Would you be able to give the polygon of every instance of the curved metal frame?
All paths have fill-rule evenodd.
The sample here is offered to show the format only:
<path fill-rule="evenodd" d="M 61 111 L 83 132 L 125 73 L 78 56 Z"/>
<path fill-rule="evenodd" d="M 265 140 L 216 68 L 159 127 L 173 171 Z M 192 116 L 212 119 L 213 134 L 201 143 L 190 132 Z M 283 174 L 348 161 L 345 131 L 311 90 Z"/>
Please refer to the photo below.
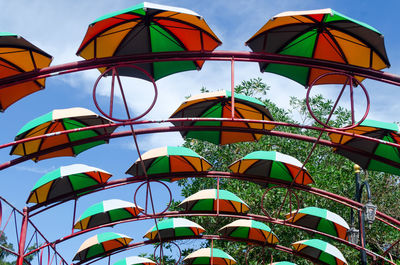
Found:
<path fill-rule="evenodd" d="M 148 113 L 153 107 L 157 98 L 157 87 L 153 79 L 151 78 L 155 91 L 155 96 L 150 108 L 136 118 L 130 118 L 124 95 L 123 96 L 128 117 L 126 120 L 112 117 L 112 101 L 110 101 L 110 115 L 105 114 L 98 105 L 95 95 L 97 85 L 100 79 L 109 71 L 113 71 L 113 79 L 115 75 L 115 67 L 127 66 L 139 69 L 149 77 L 148 73 L 131 64 L 160 61 L 207 60 L 230 61 L 233 81 L 233 61 L 263 62 L 314 67 L 338 72 L 324 75 L 341 74 L 354 78 L 346 73 L 384 82 L 395 85 L 400 86 L 400 76 L 374 70 L 343 64 L 299 57 L 273 54 L 245 52 L 215 51 L 211 52 L 171 52 L 144 54 L 128 56 L 96 59 L 86 61 L 82 61 L 44 68 L 6 78 L 0 79 L 0 88 L 38 79 L 101 67 L 113 66 L 98 78 L 93 89 L 93 98 L 98 109 L 105 116 L 121 123 L 111 124 L 102 126 L 113 126 L 128 125 L 132 127 L 130 131 L 95 137 L 47 149 L 19 159 L 15 159 L 0 165 L 0 170 L 4 169 L 39 155 L 48 153 L 67 147 L 101 139 L 107 139 L 133 135 L 141 161 L 141 157 L 135 136 L 141 134 L 185 130 L 214 130 L 207 126 L 200 127 L 166 127 L 136 130 L 132 129 L 134 124 L 155 123 L 167 122 L 174 119 L 159 121 L 137 121 Z M 333 128 L 327 125 L 334 109 L 331 113 L 326 124 L 318 120 L 313 114 L 308 100 L 312 85 L 307 90 L 307 103 L 310 113 L 317 122 L 325 127 L 321 129 L 309 126 L 303 126 L 278 122 L 265 122 L 281 126 L 289 126 L 320 131 L 320 136 L 315 138 L 286 133 L 243 128 L 227 127 L 227 131 L 254 132 L 261 134 L 272 135 L 296 139 L 314 143 L 310 155 L 317 144 L 350 150 L 365 155 L 363 151 L 333 143 L 321 139 L 322 133 L 327 132 L 341 133 L 343 135 L 349 134 L 341 130 L 355 127 L 365 119 L 369 110 L 369 97 L 367 91 L 361 83 L 357 81 L 367 96 L 367 109 L 361 121 L 354 123 L 353 102 L 352 105 L 352 126 L 344 128 Z M 361 204 L 334 194 L 294 183 L 275 182 L 287 188 L 287 196 L 291 196 L 292 188 L 301 190 L 322 196 L 356 209 L 360 210 Z M 20 241 L 18 257 L 18 264 L 22 264 L 24 257 L 37 251 L 41 250 L 41 258 L 46 247 L 53 247 L 58 243 L 85 232 L 75 233 L 51 243 L 49 242 L 29 253 L 24 253 L 25 239 Z M 136 204 L 136 194 L 138 189 L 145 184 L 149 185 L 150 179 L 145 172 L 144 177 L 134 179 L 130 178 L 111 182 L 104 185 L 100 185 L 92 192 L 136 182 L 138 180 L 145 181 L 137 188 L 134 198 Z M 30 212 L 40 208 L 39 206 L 24 209 L 21 230 L 21 238 L 26 236 L 26 231 L 28 224 L 32 225 L 40 234 L 40 232 L 29 219 Z M 378 212 L 378 219 L 400 231 L 400 221 Z M 0 146 L 0 149 L 30 140 L 50 137 L 54 134 L 49 134 L 41 136 L 13 142 Z M 202 177 L 228 177 L 245 179 L 246 177 L 237 175 L 220 173 L 213 175 L 208 172 Z M 342 242 L 355 248 L 365 250 L 369 256 L 387 261 L 386 259 L 359 246 L 347 242 Z M 146 214 L 144 218 L 154 219 L 157 226 L 157 218 L 169 216 L 167 209 L 160 213 L 151 215 Z M 282 224 L 298 228 L 294 225 L 269 217 L 267 212 L 267 219 L 260 217 L 263 221 Z M 400 167 L 398 163 L 369 155 L 375 159 L 393 166 Z M 235 122 L 264 122 L 239 119 L 232 118 L 228 121 Z M 382 142 L 373 138 L 362 136 L 355 136 L 366 140 Z M 217 236 L 207 235 L 200 238 L 213 239 L 222 239 Z M 382 143 L 399 148 L 400 145 L 389 143 Z M 192 120 L 225 120 L 223 119 L 191 119 Z M 281 247 L 285 251 L 294 254 L 292 250 Z M 353 83 L 349 82 L 352 96 Z M 169 189 L 171 201 L 173 196 L 167 185 L 163 184 Z M 39 213 L 49 208 L 44 208 L 34 213 Z M 118 76 L 117 78 L 122 91 L 122 86 Z M 199 215 L 212 215 L 208 213 L 200 213 Z M 93 126 L 81 130 L 91 129 L 97 126 Z M 1 218 L 1 199 L 0 201 L 0 222 Z M 67 200 L 63 200 L 53 205 L 57 205 Z M 270 189 L 263 194 L 262 202 L 266 194 Z M 177 215 L 183 215 L 186 213 L 178 212 Z M 216 216 L 225 216 L 221 212 Z M 76 130 L 60 132 L 68 133 Z M 190 119 L 181 119 L 183 122 Z M 273 180 L 266 180 L 273 183 Z M 59 255 L 54 249 L 55 254 Z M 303 166 L 307 163 L 307 159 Z"/>
<path fill-rule="evenodd" d="M 134 65 L 120 65 L 111 67 L 102 73 L 97 79 L 93 87 L 93 100 L 96 107 L 103 115 L 111 120 L 120 122 L 133 121 L 137 120 L 143 117 L 150 112 L 153 108 L 157 100 L 158 95 L 158 91 L 157 86 L 153 77 L 146 71 L 144 69 Z M 130 117 L 129 110 L 126 101 L 125 95 L 120 77 L 117 70 L 118 67 L 126 67 L 133 68 L 142 72 L 152 81 L 149 81 L 153 84 L 154 90 L 154 97 L 152 102 L 148 109 L 141 114 L 136 117 Z M 110 93 L 110 108 L 109 114 L 105 113 L 101 108 L 98 103 L 96 97 L 96 90 L 99 83 L 101 79 L 107 75 L 112 70 L 112 85 Z M 117 78 L 121 93 L 124 103 L 128 118 L 129 119 L 120 119 L 112 116 L 113 108 L 114 88 L 115 84 L 115 78 Z"/>
<path fill-rule="evenodd" d="M 306 105 L 310 115 L 312 116 L 314 120 L 324 127 L 327 128 L 339 130 L 345 130 L 352 129 L 361 124 L 366 118 L 369 112 L 370 108 L 370 99 L 367 91 L 363 84 L 358 80 L 351 75 L 343 73 L 325 73 L 314 80 L 307 90 L 306 97 Z M 309 102 L 311 89 L 319 80 L 325 77 L 331 75 L 343 75 L 347 77 L 346 83 L 343 86 L 336 101 L 326 122 L 323 122 L 318 119 L 313 112 Z M 331 116 L 334 112 L 341 97 L 347 85 L 351 86 L 350 87 L 351 115 L 352 113 L 352 124 L 341 128 L 335 128 L 328 125 L 329 120 Z M 353 87 L 353 83 L 361 87 L 366 97 L 366 109 L 364 114 L 360 121 L 356 122 L 354 120 L 354 110 Z"/>

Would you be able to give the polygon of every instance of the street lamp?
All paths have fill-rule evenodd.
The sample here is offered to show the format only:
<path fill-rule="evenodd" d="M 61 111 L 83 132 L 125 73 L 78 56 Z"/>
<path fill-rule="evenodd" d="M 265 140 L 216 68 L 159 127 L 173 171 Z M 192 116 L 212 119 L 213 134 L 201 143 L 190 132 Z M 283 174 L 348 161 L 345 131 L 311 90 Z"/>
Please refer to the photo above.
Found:
<path fill-rule="evenodd" d="M 377 206 L 373 205 L 370 199 L 369 199 L 367 203 L 364 205 L 363 210 L 365 214 L 365 222 L 367 222 L 370 228 L 375 219 L 376 215 Z"/>
<path fill-rule="evenodd" d="M 354 244 L 358 245 L 359 241 L 359 230 L 355 228 L 356 227 L 352 224 L 350 228 L 347 232 L 349 242 Z"/>
<path fill-rule="evenodd" d="M 360 203 L 361 203 L 362 194 L 364 186 L 366 188 L 368 201 L 363 207 L 362 211 L 359 211 L 358 217 L 359 229 L 356 229 L 354 223 L 354 213 L 352 208 L 351 211 L 351 227 L 348 231 L 348 237 L 350 242 L 356 244 L 360 241 L 361 243 L 361 247 L 360 251 L 361 257 L 361 265 L 367 265 L 367 260 L 365 248 L 365 222 L 367 222 L 370 228 L 375 219 L 377 207 L 371 203 L 371 194 L 369 185 L 367 180 L 361 182 L 360 175 L 361 167 L 355 163 L 354 167 L 355 179 L 355 200 Z"/>

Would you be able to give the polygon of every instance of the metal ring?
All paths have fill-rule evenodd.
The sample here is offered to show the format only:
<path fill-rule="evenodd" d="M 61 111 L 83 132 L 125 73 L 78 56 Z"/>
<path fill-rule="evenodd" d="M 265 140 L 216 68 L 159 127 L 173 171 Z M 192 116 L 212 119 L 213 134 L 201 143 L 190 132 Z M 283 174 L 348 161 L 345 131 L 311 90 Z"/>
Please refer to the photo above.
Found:
<path fill-rule="evenodd" d="M 260 206 L 261 210 L 264 214 L 266 216 L 271 219 L 273 218 L 264 207 L 264 201 L 268 192 L 273 189 L 282 188 L 287 190 L 290 201 L 289 203 L 291 206 L 291 197 L 293 194 L 295 198 L 297 203 L 297 207 L 296 214 L 299 210 L 300 203 L 297 194 L 290 189 L 287 189 L 286 187 L 278 185 L 279 186 L 273 186 L 267 189 L 266 190 L 263 195 L 261 199 Z M 274 215 L 275 215 L 276 212 L 275 211 L 271 214 Z M 278 216 L 280 213 L 280 209 L 278 213 L 277 212 Z M 282 202 L 281 207 L 282 209 L 283 204 Z M 276 218 L 278 218 L 277 216 Z"/>
<path fill-rule="evenodd" d="M 111 120 L 120 122 L 133 121 L 137 120 L 143 117 L 150 112 L 153 108 L 157 100 L 158 95 L 158 91 L 157 86 L 153 77 L 145 70 L 135 65 L 122 65 L 118 66 L 110 67 L 99 76 L 96 81 L 93 88 L 93 100 L 96 107 L 99 111 L 100 113 L 106 117 Z M 121 119 L 114 117 L 111 115 L 104 112 L 99 105 L 96 98 L 96 91 L 98 84 L 101 79 L 102 78 L 111 71 L 115 71 L 120 67 L 128 67 L 133 68 L 142 72 L 149 78 L 151 83 L 153 84 L 154 92 L 154 97 L 152 103 L 148 109 L 140 115 L 136 117 L 132 118 L 125 119 Z M 125 97 L 123 97 L 123 101 L 126 106 L 127 103 Z M 120 87 L 122 93 L 123 89 L 120 85 Z M 111 106 L 112 102 L 110 98 L 110 104 Z M 113 84 L 112 87 L 112 92 L 110 93 L 113 93 Z M 113 97 L 113 95 L 110 95 L 110 97 Z M 127 114 L 129 118 L 129 113 L 127 113 Z"/>
<path fill-rule="evenodd" d="M 163 243 L 161 241 L 160 244 L 156 246 L 156 248 L 154 250 L 153 255 L 155 260 L 157 264 L 162 265 L 161 262 L 161 254 L 160 257 L 160 262 L 157 261 L 156 256 L 156 252 L 157 250 L 161 245 L 160 252 L 162 252 L 162 247 Z M 169 244 L 173 244 L 174 245 L 178 248 L 179 252 L 179 258 L 175 264 L 173 265 L 178 265 L 181 260 L 182 256 L 182 252 L 180 247 L 174 242 L 169 242 Z"/>
<path fill-rule="evenodd" d="M 166 208 L 162 211 L 158 213 L 154 213 L 155 216 L 156 215 L 162 214 L 164 213 L 168 210 L 171 205 L 172 201 L 172 193 L 169 187 L 164 183 L 160 181 L 156 180 L 152 180 L 150 181 L 145 181 L 141 184 L 139 185 L 134 194 L 134 201 L 135 205 L 138 205 L 136 201 L 137 195 L 137 194 L 140 189 L 144 184 L 148 184 L 149 185 L 149 189 L 151 189 L 150 185 L 153 181 L 154 182 L 161 184 L 165 187 L 166 187 L 169 193 L 170 199 Z M 145 216 L 149 216 L 153 215 L 153 214 L 148 214 L 147 207 L 147 198 L 146 199 L 146 204 L 145 208 L 143 212 L 140 212 Z M 147 194 L 147 196 L 148 198 L 149 194 Z"/>
<path fill-rule="evenodd" d="M 369 95 L 366 89 L 362 83 L 353 76 L 349 74 L 337 72 L 338 73 L 334 73 L 330 72 L 332 73 L 326 73 L 316 78 L 307 89 L 306 98 L 306 105 L 308 110 L 310 114 L 316 122 L 323 126 L 325 128 L 327 128 L 339 130 L 345 130 L 352 129 L 361 124 L 366 118 L 369 112 L 370 108 L 370 102 Z M 353 83 L 354 83 L 360 86 L 362 89 L 366 97 L 367 103 L 366 110 L 363 117 L 358 122 L 351 125 L 339 128 L 333 127 L 328 125 L 327 123 L 323 122 L 316 117 L 311 108 L 309 100 L 312 87 L 322 78 L 323 78 L 330 75 L 341 75 L 345 76 L 351 81 L 349 85 L 350 85 L 352 89 Z M 354 115 L 354 109 L 352 108 L 351 110 Z"/>
<path fill-rule="evenodd" d="M 249 247 L 248 247 L 246 251 L 245 257 L 245 261 L 246 265 L 249 265 L 248 261 L 248 257 L 251 250 L 257 246 L 253 245 Z M 268 264 L 270 263 L 266 263 L 266 258 L 264 255 L 262 258 L 261 264 Z M 264 253 L 266 253 L 267 252 L 265 247 L 263 247 Z M 255 264 L 259 264 L 258 262 Z"/>

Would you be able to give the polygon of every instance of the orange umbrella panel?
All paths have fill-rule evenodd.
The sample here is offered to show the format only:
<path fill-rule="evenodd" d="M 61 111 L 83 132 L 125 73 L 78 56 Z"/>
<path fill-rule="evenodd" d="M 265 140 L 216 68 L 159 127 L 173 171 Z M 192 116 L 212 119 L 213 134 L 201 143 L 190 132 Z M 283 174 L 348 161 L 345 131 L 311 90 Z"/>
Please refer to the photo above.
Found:
<path fill-rule="evenodd" d="M 12 76 L 26 72 L 29 72 L 49 66 L 52 60 L 52 56 L 43 51 L 18 35 L 6 32 L 0 32 L 0 79 Z M 45 86 L 45 79 L 38 79 L 38 80 L 26 82 L 6 87 L 0 88 L 0 111 L 3 111 L 18 100 L 26 96 L 44 88 Z"/>

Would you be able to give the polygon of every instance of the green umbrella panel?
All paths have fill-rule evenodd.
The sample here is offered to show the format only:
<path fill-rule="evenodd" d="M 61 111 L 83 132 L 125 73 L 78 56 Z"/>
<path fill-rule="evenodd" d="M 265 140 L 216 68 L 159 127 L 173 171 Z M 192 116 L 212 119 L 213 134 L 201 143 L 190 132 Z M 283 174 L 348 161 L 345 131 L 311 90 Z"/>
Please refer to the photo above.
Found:
<path fill-rule="evenodd" d="M 344 219 L 340 216 L 328 210 L 315 207 L 309 207 L 294 211 L 286 215 L 287 221 L 295 224 L 301 226 L 309 228 L 328 234 L 347 240 L 348 239 L 347 232 L 350 227 Z"/>
<path fill-rule="evenodd" d="M 142 207 L 137 206 L 133 203 L 117 199 L 110 200 L 106 200 L 93 205 L 88 208 L 84 212 L 77 221 L 73 228 L 82 230 L 91 228 L 102 225 L 124 220 L 131 219 L 137 217 L 139 213 L 143 211 Z"/>
<path fill-rule="evenodd" d="M 112 175 L 104 170 L 82 164 L 74 164 L 67 166 L 63 166 L 44 175 L 38 180 L 30 193 L 26 203 L 43 203 L 52 200 L 59 200 L 66 199 L 68 197 L 83 195 L 82 190 L 89 191 L 91 187 L 95 188 L 97 185 L 106 183 Z"/>
<path fill-rule="evenodd" d="M 85 108 L 69 108 L 67 109 L 56 109 L 31 121 L 24 125 L 15 138 L 16 141 L 23 139 L 50 134 L 48 137 L 24 142 L 14 146 L 11 150 L 9 154 L 23 156 L 30 155 L 34 153 L 52 148 L 65 144 L 70 144 L 76 141 L 82 140 L 98 136 L 111 134 L 116 128 L 116 126 L 109 126 L 105 128 L 100 128 L 82 131 L 78 130 L 90 126 L 107 124 L 111 124 L 111 121 Z M 37 161 L 50 158 L 64 156 L 75 156 L 84 151 L 91 148 L 108 142 L 104 140 L 99 140 L 82 144 L 71 146 L 39 156 L 33 157 L 32 160 Z M 57 133 L 67 130 L 73 130 L 77 130 L 66 134 L 61 134 Z"/>
<path fill-rule="evenodd" d="M 141 156 L 148 176 L 154 176 L 158 174 L 181 173 L 195 173 L 209 170 L 212 166 L 208 161 L 189 148 L 168 146 L 166 147 L 156 148 L 148 151 Z M 144 172 L 141 161 L 139 159 L 125 172 L 134 176 L 144 176 Z M 169 177 L 168 180 L 173 181 L 179 180 L 179 177 Z"/>
<path fill-rule="evenodd" d="M 102 16 L 89 25 L 87 32 L 77 52 L 78 55 L 88 60 L 98 58 L 162 52 L 207 51 L 212 51 L 222 43 L 209 27 L 203 18 L 198 14 L 188 9 L 168 6 L 144 2 L 129 8 Z M 196 60 L 194 61 L 168 61 L 148 63 L 141 63 L 136 65 L 145 70 L 156 80 L 175 73 L 183 71 L 201 69 L 205 60 Z M 148 80 L 150 79 L 142 72 L 130 67 L 122 67 L 117 70 L 119 75 L 136 77 Z M 107 68 L 100 68 L 100 72 L 104 72 Z"/>
<path fill-rule="evenodd" d="M 84 241 L 76 253 L 73 259 L 78 261 L 83 262 L 98 256 L 115 251 L 124 247 L 128 246 L 133 239 L 125 235 L 112 232 L 108 232 L 96 235 Z"/>
<path fill-rule="evenodd" d="M 194 236 L 202 233 L 206 230 L 196 223 L 192 221 L 182 218 L 172 218 L 159 221 L 156 226 L 153 227 L 143 236 L 151 240 L 156 239 L 175 238 L 185 236 Z"/>
<path fill-rule="evenodd" d="M 310 184 L 314 182 L 311 176 L 305 167 L 303 167 L 302 163 L 295 158 L 291 156 L 274 151 L 255 151 L 236 161 L 229 166 L 229 169 L 236 173 L 244 174 L 252 176 L 250 180 L 257 183 L 257 178 L 266 179 L 271 178 L 291 182 L 294 180 L 295 183 L 305 185 Z"/>
<path fill-rule="evenodd" d="M 347 265 L 347 262 L 343 255 L 337 248 L 330 244 L 324 241 L 317 239 L 311 239 L 309 240 L 304 240 L 293 243 L 292 242 L 292 246 L 294 250 L 312 258 L 319 260 L 325 264 L 332 265 Z"/>
<path fill-rule="evenodd" d="M 347 146 L 366 152 L 367 155 L 360 154 L 352 151 L 339 148 L 334 148 L 334 152 L 346 157 L 366 170 L 377 171 L 400 175 L 400 169 L 396 167 L 374 159 L 367 154 L 375 155 L 395 162 L 400 164 L 400 153 L 398 148 L 384 144 L 383 141 L 390 143 L 400 144 L 400 130 L 398 124 L 366 119 L 359 125 L 352 129 L 345 130 L 345 132 L 374 138 L 380 140 L 379 142 L 373 142 L 366 139 L 362 139 L 351 136 L 343 135 L 336 133 L 329 133 L 328 135 L 333 143 L 335 143 Z"/>
<path fill-rule="evenodd" d="M 225 190 L 221 190 L 213 189 L 205 189 L 207 190 L 202 190 L 188 197 L 182 201 L 178 206 L 182 208 L 186 211 L 194 211 L 217 212 L 244 213 L 248 212 L 250 209 L 248 205 L 238 197 L 234 194 L 230 192 Z"/>
<path fill-rule="evenodd" d="M 277 244 L 279 241 L 277 237 L 273 231 L 265 224 L 259 221 L 243 219 L 239 219 L 219 229 L 219 232 L 224 236 L 247 239 L 254 241 L 260 242 L 264 244 L 266 243 L 271 244 Z"/>
<path fill-rule="evenodd" d="M 183 259 L 184 264 L 202 264 L 227 265 L 231 265 L 236 264 L 236 263 L 235 259 L 225 252 L 219 249 L 215 248 L 202 248 L 190 254 Z"/>

